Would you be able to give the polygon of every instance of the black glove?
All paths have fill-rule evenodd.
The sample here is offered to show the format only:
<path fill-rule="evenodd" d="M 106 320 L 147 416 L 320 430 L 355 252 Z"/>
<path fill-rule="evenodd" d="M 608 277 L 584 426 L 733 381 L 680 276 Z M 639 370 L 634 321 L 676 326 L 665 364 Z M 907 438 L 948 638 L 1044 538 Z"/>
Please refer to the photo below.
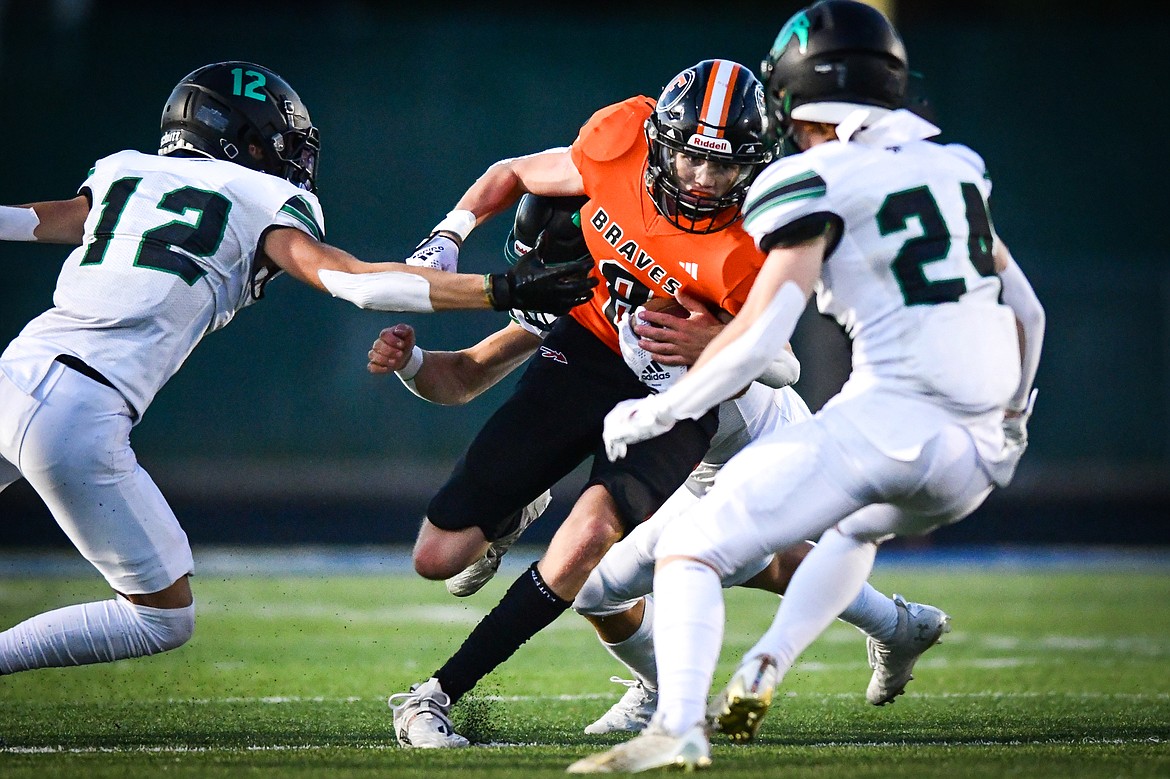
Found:
<path fill-rule="evenodd" d="M 515 251 L 514 244 L 518 243 L 527 248 L 533 247 L 542 237 L 542 256 L 549 265 L 572 261 L 588 255 L 580 224 L 579 211 L 589 198 L 583 196 L 550 197 L 525 193 L 516 206 L 513 229 L 504 253 L 513 248 L 512 254 L 518 257 L 521 252 Z M 509 261 L 514 261 L 515 256 L 509 256 Z"/>
<path fill-rule="evenodd" d="M 598 281 L 589 275 L 594 261 L 589 257 L 550 266 L 541 258 L 541 240 L 535 249 L 522 257 L 505 273 L 488 275 L 486 288 L 493 309 L 500 311 L 519 309 L 562 315 L 574 307 L 589 300 Z"/>

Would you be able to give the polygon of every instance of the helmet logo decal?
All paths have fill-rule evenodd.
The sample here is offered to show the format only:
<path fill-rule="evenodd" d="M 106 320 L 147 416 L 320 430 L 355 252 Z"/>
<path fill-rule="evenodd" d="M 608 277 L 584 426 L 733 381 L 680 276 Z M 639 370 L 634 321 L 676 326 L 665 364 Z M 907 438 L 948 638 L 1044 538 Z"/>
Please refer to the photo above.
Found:
<path fill-rule="evenodd" d="M 176 146 L 182 139 L 182 133 L 178 130 L 172 130 L 162 134 L 160 141 L 160 151 L 168 150 L 172 147 Z"/>
<path fill-rule="evenodd" d="M 689 68 L 677 75 L 674 80 L 663 92 L 658 101 L 658 110 L 668 111 L 679 103 L 689 90 L 696 78 L 696 74 L 693 68 Z"/>
<path fill-rule="evenodd" d="M 247 97 L 264 102 L 267 98 L 258 89 L 265 86 L 267 80 L 265 75 L 255 70 L 247 70 L 238 67 L 232 69 L 233 79 L 233 95 Z M 245 75 L 250 79 L 245 85 L 244 81 Z"/>
<path fill-rule="evenodd" d="M 770 53 L 770 58 L 774 60 L 779 58 L 791 39 L 796 37 L 800 53 L 804 54 L 807 50 L 809 33 L 811 24 L 809 19 L 805 12 L 801 11 L 789 19 L 778 34 Z"/>

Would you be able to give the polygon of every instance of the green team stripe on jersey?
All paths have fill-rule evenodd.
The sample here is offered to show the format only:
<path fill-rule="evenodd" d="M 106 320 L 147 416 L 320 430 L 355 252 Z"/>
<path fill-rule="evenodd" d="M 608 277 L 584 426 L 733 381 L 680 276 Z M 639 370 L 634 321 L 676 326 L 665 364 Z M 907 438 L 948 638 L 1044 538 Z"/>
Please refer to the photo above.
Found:
<path fill-rule="evenodd" d="M 281 207 L 280 211 L 290 215 L 302 222 L 316 240 L 322 240 L 323 232 L 317 223 L 309 204 L 303 197 L 297 196 L 289 200 Z"/>
<path fill-rule="evenodd" d="M 747 203 L 744 212 L 745 225 L 762 212 L 776 205 L 797 200 L 824 196 L 826 192 L 826 183 L 816 172 L 810 170 L 784 180 L 771 187 L 761 195 Z"/>

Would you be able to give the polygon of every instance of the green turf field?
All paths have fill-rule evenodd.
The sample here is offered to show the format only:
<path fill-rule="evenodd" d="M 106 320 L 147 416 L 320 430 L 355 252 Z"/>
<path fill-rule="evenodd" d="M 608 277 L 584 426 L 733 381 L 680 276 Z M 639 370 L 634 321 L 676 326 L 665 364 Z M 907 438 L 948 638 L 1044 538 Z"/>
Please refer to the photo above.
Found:
<path fill-rule="evenodd" d="M 206 573 L 196 579 L 199 624 L 192 642 L 170 654 L 100 666 L 36 671 L 0 679 L 0 777 L 310 776 L 513 777 L 560 776 L 570 761 L 621 739 L 585 736 L 580 730 L 625 691 L 607 680 L 621 668 L 600 648 L 583 620 L 569 613 L 527 645 L 454 712 L 463 734 L 486 746 L 443 752 L 399 749 L 394 741 L 385 697 L 429 676 L 513 579 L 509 573 L 469 600 L 455 600 L 438 584 L 403 575 L 289 576 Z M 715 739 L 710 776 L 860 777 L 864 776 L 1170 777 L 1170 568 L 1141 568 L 1126 572 L 963 565 L 920 567 L 882 566 L 872 580 L 880 589 L 944 607 L 953 617 L 954 631 L 919 663 L 917 679 L 894 705 L 876 709 L 863 701 L 868 674 L 862 637 L 850 627 L 837 624 L 809 649 L 786 681 L 756 743 L 737 747 Z M 5 577 L 0 583 L 0 624 L 5 627 L 46 608 L 105 596 L 97 579 Z M 729 630 L 716 684 L 721 682 L 774 613 L 775 599 L 760 592 L 731 591 L 728 602 Z"/>

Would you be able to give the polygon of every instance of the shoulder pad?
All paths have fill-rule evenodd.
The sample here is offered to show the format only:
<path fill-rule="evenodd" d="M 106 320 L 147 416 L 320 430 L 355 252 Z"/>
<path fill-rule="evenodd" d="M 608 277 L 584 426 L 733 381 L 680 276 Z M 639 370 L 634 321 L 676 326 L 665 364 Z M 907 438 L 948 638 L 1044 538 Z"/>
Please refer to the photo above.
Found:
<path fill-rule="evenodd" d="M 644 125 L 653 110 L 654 102 L 645 96 L 637 96 L 601 109 L 594 113 L 582 128 L 573 146 L 574 152 L 592 160 L 603 162 L 621 157 L 638 143 L 645 144 Z"/>
<path fill-rule="evenodd" d="M 986 178 L 988 174 L 985 162 L 979 154 L 966 145 L 955 143 L 943 145 L 946 150 L 965 162 L 975 169 L 981 176 Z"/>

